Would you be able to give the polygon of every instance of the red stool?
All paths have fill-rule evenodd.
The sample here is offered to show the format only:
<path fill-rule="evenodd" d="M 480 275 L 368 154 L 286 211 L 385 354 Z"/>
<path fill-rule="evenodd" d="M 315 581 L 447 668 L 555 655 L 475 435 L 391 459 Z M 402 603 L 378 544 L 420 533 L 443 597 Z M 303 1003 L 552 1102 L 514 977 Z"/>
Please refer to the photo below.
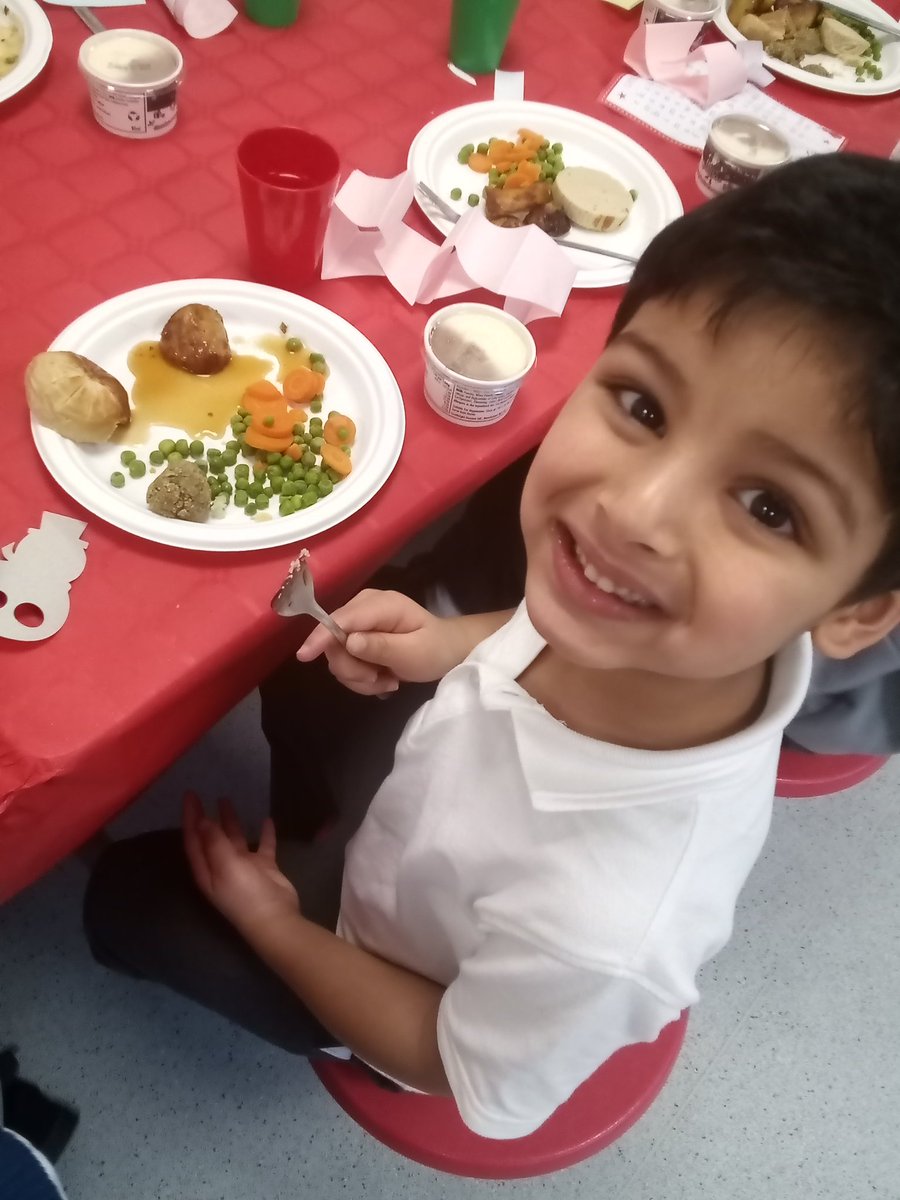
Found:
<path fill-rule="evenodd" d="M 390 1091 L 380 1087 L 360 1065 L 336 1059 L 319 1059 L 312 1064 L 322 1083 L 346 1113 L 378 1140 L 403 1155 L 425 1165 L 455 1175 L 487 1179 L 505 1179 L 531 1177 L 560 1170 L 596 1154 L 622 1135 L 640 1118 L 660 1092 L 674 1065 L 684 1039 L 688 1010 L 662 1030 L 655 1042 L 626 1046 L 611 1057 L 536 1132 L 514 1140 L 493 1140 L 476 1135 L 463 1124 L 453 1099 Z"/>
<path fill-rule="evenodd" d="M 880 769 L 887 761 L 886 757 L 866 755 L 841 755 L 817 754 L 789 747 L 782 747 L 779 763 L 775 794 L 782 798 L 802 798 L 822 796 L 840 792 L 868 778 Z"/>

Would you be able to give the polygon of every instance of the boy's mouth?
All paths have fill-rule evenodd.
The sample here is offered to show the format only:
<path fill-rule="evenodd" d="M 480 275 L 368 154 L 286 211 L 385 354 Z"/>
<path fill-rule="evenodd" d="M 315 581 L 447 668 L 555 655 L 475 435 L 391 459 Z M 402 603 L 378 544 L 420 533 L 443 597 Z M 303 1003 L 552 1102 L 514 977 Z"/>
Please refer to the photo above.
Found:
<path fill-rule="evenodd" d="M 624 573 L 593 551 L 586 551 L 567 527 L 558 525 L 559 546 L 572 572 L 591 590 L 586 594 L 594 593 L 597 601 L 607 597 L 610 604 L 621 611 L 621 615 L 644 616 L 661 615 L 662 607 L 654 595 L 637 584 L 633 578 L 625 577 Z"/>

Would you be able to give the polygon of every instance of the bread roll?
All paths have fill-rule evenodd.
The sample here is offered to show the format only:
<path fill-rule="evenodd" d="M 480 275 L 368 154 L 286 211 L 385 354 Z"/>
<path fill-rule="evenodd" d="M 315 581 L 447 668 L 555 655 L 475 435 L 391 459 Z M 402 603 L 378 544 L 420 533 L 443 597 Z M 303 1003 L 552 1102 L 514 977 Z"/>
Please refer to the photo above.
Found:
<path fill-rule="evenodd" d="M 128 395 L 122 384 L 92 361 L 75 353 L 64 351 L 49 351 L 38 354 L 28 365 L 25 374 L 25 387 L 28 404 L 36 420 L 42 425 L 75 442 L 100 443 L 108 441 L 117 427 L 129 424 L 131 417 Z"/>

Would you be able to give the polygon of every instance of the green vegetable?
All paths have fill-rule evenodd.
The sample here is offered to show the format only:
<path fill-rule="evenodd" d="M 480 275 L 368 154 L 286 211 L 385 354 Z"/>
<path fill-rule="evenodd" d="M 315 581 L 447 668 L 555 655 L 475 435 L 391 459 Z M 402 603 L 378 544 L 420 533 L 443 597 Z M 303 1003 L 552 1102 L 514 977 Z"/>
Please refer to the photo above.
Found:
<path fill-rule="evenodd" d="M 238 507 L 245 507 L 249 498 L 248 492 L 241 487 L 234 492 L 234 498 L 233 496 L 234 504 Z"/>
<path fill-rule="evenodd" d="M 486 142 L 480 142 L 477 147 L 477 152 L 480 154 L 487 154 L 489 151 L 489 144 Z"/>
<path fill-rule="evenodd" d="M 190 453 L 190 446 L 186 438 L 182 438 L 177 441 L 175 445 L 175 450 L 182 455 L 182 458 L 187 458 Z"/>
<path fill-rule="evenodd" d="M 125 477 L 120 471 L 114 471 L 110 477 L 110 482 L 113 487 L 120 488 L 124 487 L 125 483 Z"/>
<path fill-rule="evenodd" d="M 473 193 L 468 196 L 467 202 L 470 207 L 477 207 L 480 202 L 480 197 L 476 194 Z"/>
<path fill-rule="evenodd" d="M 451 200 L 457 201 L 461 199 L 462 195 L 462 191 L 460 187 L 456 187 L 451 190 L 450 195 Z"/>
<path fill-rule="evenodd" d="M 280 459 L 279 464 L 282 470 L 288 470 L 292 468 L 295 460 L 290 455 L 283 455 Z"/>
<path fill-rule="evenodd" d="M 322 406 L 322 399 L 320 395 L 319 397 L 314 398 L 310 405 L 311 412 L 316 413 L 321 412 Z"/>
<path fill-rule="evenodd" d="M 131 450 L 123 450 L 120 455 L 120 461 L 122 465 L 127 466 L 137 458 L 136 453 Z"/>
<path fill-rule="evenodd" d="M 199 458 L 203 456 L 205 448 L 203 442 L 198 439 L 191 441 L 189 448 L 189 455 L 194 458 Z"/>
<path fill-rule="evenodd" d="M 175 450 L 170 453 L 167 457 L 168 464 L 171 465 L 184 461 L 184 456 L 179 451 Z"/>
<path fill-rule="evenodd" d="M 303 349 L 303 343 L 298 337 L 292 337 L 287 339 L 285 348 L 290 353 L 297 353 Z"/>
<path fill-rule="evenodd" d="M 457 157 L 459 162 L 464 165 L 467 164 L 469 158 L 475 150 L 475 144 L 469 143 L 462 147 L 458 153 Z"/>
<path fill-rule="evenodd" d="M 163 439 L 159 444 L 159 450 L 166 459 L 176 448 L 176 444 L 174 440 L 170 439 Z"/>
<path fill-rule="evenodd" d="M 248 516 L 252 516 L 256 515 L 258 507 L 256 502 L 249 499 L 245 507 L 245 511 Z"/>
<path fill-rule="evenodd" d="M 142 460 L 136 458 L 128 464 L 129 475 L 130 474 L 132 478 L 139 478 L 144 476 L 147 470 L 146 465 Z"/>
<path fill-rule="evenodd" d="M 148 458 L 150 463 L 156 466 L 162 465 L 165 461 L 165 457 L 160 449 L 155 449 L 149 452 Z"/>

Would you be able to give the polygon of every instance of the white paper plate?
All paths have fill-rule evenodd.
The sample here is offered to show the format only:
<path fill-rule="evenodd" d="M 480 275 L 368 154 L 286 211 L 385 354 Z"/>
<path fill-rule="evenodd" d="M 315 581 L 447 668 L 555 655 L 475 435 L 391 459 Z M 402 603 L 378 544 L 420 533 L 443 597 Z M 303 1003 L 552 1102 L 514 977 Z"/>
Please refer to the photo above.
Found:
<path fill-rule="evenodd" d="M 124 488 L 115 490 L 109 482 L 126 442 L 98 446 L 78 444 L 32 422 L 33 438 L 45 466 L 68 494 L 95 515 L 128 532 L 157 543 L 207 551 L 247 551 L 291 543 L 333 527 L 355 513 L 378 492 L 395 466 L 403 443 L 406 418 L 399 387 L 387 363 L 369 341 L 343 318 L 293 293 L 242 281 L 199 279 L 153 285 L 112 298 L 79 317 L 55 339 L 50 349 L 75 351 L 97 363 L 130 389 L 134 379 L 126 364 L 129 351 L 138 342 L 157 339 L 167 318 L 180 306 L 193 302 L 209 304 L 222 314 L 230 339 L 238 349 L 252 349 L 242 344 L 262 334 L 277 334 L 282 321 L 305 343 L 324 355 L 331 371 L 325 394 L 325 411 L 334 408 L 351 417 L 358 427 L 351 474 L 317 504 L 283 518 L 270 508 L 271 520 L 256 521 L 231 504 L 224 517 L 201 524 L 161 517 L 147 509 L 145 495 L 151 476 L 127 481 Z M 151 440 L 136 449 L 142 459 L 162 438 L 186 436 L 170 427 L 154 426 Z"/>
<path fill-rule="evenodd" d="M 859 96 L 878 96 L 900 91 L 900 40 L 885 40 L 882 44 L 880 64 L 883 74 L 882 80 L 867 79 L 858 82 L 826 78 L 782 62 L 778 59 L 764 53 L 763 58 L 764 65 L 773 72 L 814 88 L 844 95 Z M 864 21 L 867 14 L 874 19 L 892 23 L 891 15 L 869 0 L 841 0 L 841 6 L 853 10 Z M 727 1 L 715 23 L 717 28 L 734 44 L 747 40 L 727 17 Z"/>
<path fill-rule="evenodd" d="M 519 128 L 528 127 L 563 145 L 566 166 L 586 166 L 605 170 L 639 194 L 625 227 L 607 234 L 573 227 L 569 238 L 639 256 L 655 234 L 684 212 L 678 192 L 663 168 L 645 149 L 621 132 L 579 112 L 541 103 L 485 101 L 453 109 L 432 120 L 417 134 L 410 147 L 408 165 L 416 180 L 424 182 L 461 215 L 466 211 L 468 194 L 480 194 L 487 179 L 458 162 L 458 152 L 464 145 L 485 142 L 492 136 L 515 139 Z M 596 288 L 626 283 L 633 271 L 631 265 L 581 251 L 568 251 L 579 268 L 574 284 L 575 288 Z M 424 214 L 441 233 L 448 234 L 452 223 L 417 192 L 416 198 Z M 463 199 L 451 201 L 450 192 L 459 186 Z"/>
<path fill-rule="evenodd" d="M 43 11 L 34 0 L 0 0 L 0 9 L 6 7 L 11 15 L 24 29 L 24 46 L 19 61 L 9 73 L 0 79 L 0 103 L 15 95 L 36 77 L 46 64 L 52 44 L 52 30 L 48 19 Z"/>

